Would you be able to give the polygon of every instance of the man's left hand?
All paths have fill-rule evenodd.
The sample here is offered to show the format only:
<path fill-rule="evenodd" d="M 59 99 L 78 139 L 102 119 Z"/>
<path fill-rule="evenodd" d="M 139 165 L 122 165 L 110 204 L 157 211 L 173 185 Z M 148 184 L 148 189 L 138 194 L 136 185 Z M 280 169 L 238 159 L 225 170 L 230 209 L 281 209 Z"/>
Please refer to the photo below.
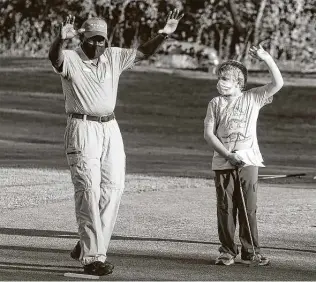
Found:
<path fill-rule="evenodd" d="M 176 29 L 180 20 L 184 15 L 184 14 L 179 15 L 179 10 L 175 9 L 169 13 L 166 25 L 165 26 L 162 30 L 159 31 L 159 33 L 163 33 L 169 35 L 173 33 Z"/>

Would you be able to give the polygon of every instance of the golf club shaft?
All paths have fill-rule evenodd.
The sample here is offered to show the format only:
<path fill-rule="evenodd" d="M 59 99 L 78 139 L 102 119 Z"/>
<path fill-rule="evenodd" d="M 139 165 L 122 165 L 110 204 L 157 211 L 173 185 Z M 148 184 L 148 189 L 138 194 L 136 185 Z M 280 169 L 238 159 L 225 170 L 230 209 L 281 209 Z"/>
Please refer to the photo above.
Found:
<path fill-rule="evenodd" d="M 255 251 L 254 245 L 252 237 L 252 234 L 249 222 L 246 206 L 243 194 L 242 186 L 240 178 L 239 168 L 237 168 L 237 174 L 238 182 L 240 190 L 241 197 L 244 210 L 245 214 L 245 216 L 249 233 L 252 247 L 254 255 L 256 254 Z"/>

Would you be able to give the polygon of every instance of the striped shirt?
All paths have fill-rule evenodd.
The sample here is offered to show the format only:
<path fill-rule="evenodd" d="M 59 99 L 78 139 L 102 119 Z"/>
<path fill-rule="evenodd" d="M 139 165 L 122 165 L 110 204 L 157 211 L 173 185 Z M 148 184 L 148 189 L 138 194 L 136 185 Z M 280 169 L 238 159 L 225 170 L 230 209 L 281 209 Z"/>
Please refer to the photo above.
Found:
<path fill-rule="evenodd" d="M 106 48 L 104 53 L 100 57 L 96 66 L 87 57 L 79 46 L 76 50 L 63 50 L 64 59 L 62 72 L 54 71 L 60 74 L 62 83 L 62 87 L 65 98 L 65 109 L 67 114 L 75 113 L 98 116 L 108 115 L 113 112 L 116 104 L 118 84 L 120 75 L 123 71 L 132 67 L 136 56 L 136 49 L 126 49 L 115 47 Z"/>

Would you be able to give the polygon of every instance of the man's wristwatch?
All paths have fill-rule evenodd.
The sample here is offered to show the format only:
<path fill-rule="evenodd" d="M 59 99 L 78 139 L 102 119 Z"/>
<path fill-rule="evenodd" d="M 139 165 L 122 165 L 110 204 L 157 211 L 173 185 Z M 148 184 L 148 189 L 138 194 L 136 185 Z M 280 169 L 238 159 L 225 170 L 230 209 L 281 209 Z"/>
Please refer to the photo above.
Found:
<path fill-rule="evenodd" d="M 166 39 L 170 36 L 162 30 L 160 30 L 159 29 L 158 34 L 164 37 L 164 39 Z"/>

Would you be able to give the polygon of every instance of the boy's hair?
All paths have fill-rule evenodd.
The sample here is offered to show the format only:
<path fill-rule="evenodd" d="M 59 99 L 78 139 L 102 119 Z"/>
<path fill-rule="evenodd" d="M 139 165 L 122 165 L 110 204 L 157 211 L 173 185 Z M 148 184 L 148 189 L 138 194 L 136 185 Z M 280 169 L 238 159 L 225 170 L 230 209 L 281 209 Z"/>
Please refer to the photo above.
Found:
<path fill-rule="evenodd" d="M 248 73 L 247 69 L 244 65 L 237 61 L 233 60 L 229 60 L 219 65 L 216 71 L 216 73 L 218 76 L 224 73 L 228 73 L 233 76 L 240 86 L 241 90 L 244 90 L 245 86 L 246 86 Z"/>

